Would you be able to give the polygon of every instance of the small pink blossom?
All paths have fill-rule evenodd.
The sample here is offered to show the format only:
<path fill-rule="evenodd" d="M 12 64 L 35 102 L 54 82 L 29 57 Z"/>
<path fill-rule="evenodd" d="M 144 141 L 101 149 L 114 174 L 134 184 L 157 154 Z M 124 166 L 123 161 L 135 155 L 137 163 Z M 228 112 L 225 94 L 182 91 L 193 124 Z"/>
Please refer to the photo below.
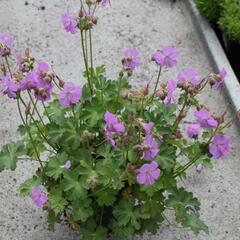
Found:
<path fill-rule="evenodd" d="M 198 164 L 196 167 L 196 171 L 197 173 L 201 173 L 203 169 L 203 165 L 202 164 Z"/>
<path fill-rule="evenodd" d="M 70 169 L 71 167 L 71 161 L 69 160 L 67 160 L 64 166 L 65 169 Z"/>
<path fill-rule="evenodd" d="M 43 208 L 45 203 L 46 203 L 48 199 L 47 195 L 44 194 L 40 188 L 41 187 L 34 187 L 32 190 L 32 199 L 35 204 L 40 208 Z"/>
<path fill-rule="evenodd" d="M 186 69 L 182 71 L 178 74 L 178 84 L 182 86 L 182 85 L 187 84 L 193 84 L 191 85 L 195 86 L 199 85 L 202 81 L 201 79 L 195 70 L 191 69 Z"/>
<path fill-rule="evenodd" d="M 187 129 L 186 132 L 188 137 L 191 138 L 197 137 L 199 133 L 200 129 L 200 128 L 199 124 L 198 124 L 192 123 L 194 124 L 190 124 Z"/>
<path fill-rule="evenodd" d="M 8 74 L 2 76 L 2 80 L 0 82 L 1 86 L 2 84 L 1 88 L 0 92 L 1 92 L 5 95 L 6 95 L 10 98 L 16 99 L 17 98 L 18 86 L 15 82 L 11 80 L 11 77 L 9 73 L 6 73 Z"/>
<path fill-rule="evenodd" d="M 35 71 L 36 71 L 37 76 L 37 80 L 36 87 L 34 93 L 36 98 L 41 101 L 47 101 L 51 99 L 51 94 L 53 90 L 54 86 L 49 77 L 49 70 L 50 68 L 47 62 L 39 61 L 36 69 L 32 70 Z"/>
<path fill-rule="evenodd" d="M 196 118 L 197 122 L 197 124 L 198 122 L 201 128 L 211 129 L 215 128 L 218 124 L 218 123 L 211 115 L 206 109 L 202 109 L 200 110 L 195 112 L 194 114 Z"/>
<path fill-rule="evenodd" d="M 102 0 L 101 3 L 101 5 L 105 7 L 105 6 L 109 4 L 110 6 L 110 3 L 111 5 L 110 0 Z"/>
<path fill-rule="evenodd" d="M 170 107 L 170 104 L 171 106 L 173 99 L 174 101 L 174 96 L 173 94 L 175 90 L 177 85 L 175 81 L 173 80 L 169 80 L 167 83 L 167 96 L 165 100 L 165 103 L 166 107 Z"/>
<path fill-rule="evenodd" d="M 152 163 L 148 164 L 144 164 L 139 170 L 139 172 L 137 176 L 137 181 L 139 184 L 148 185 L 153 185 L 155 182 L 160 176 L 160 170 L 158 166 L 157 162 L 153 161 Z"/>
<path fill-rule="evenodd" d="M 117 116 L 115 115 L 110 112 L 106 112 L 104 115 L 104 119 L 106 123 L 105 132 L 106 137 L 109 142 L 110 142 L 113 147 L 116 147 L 116 143 L 114 139 L 113 138 L 113 133 L 123 133 L 125 131 L 125 127 L 124 124 L 119 122 Z"/>
<path fill-rule="evenodd" d="M 139 51 L 136 49 L 127 49 L 124 53 L 124 57 L 125 57 L 123 61 L 123 66 L 127 68 L 133 69 L 133 70 L 140 66 L 141 64 Z"/>
<path fill-rule="evenodd" d="M 76 19 L 74 17 L 70 16 L 68 12 L 66 11 L 64 11 L 61 15 L 61 21 L 64 27 L 65 31 L 71 33 L 71 34 L 75 34 L 77 31 L 77 27 L 78 23 Z"/>
<path fill-rule="evenodd" d="M 34 71 L 30 71 L 32 72 L 28 72 L 24 78 L 20 81 L 20 88 L 22 91 L 27 90 L 31 90 L 37 87 L 37 83 L 38 77 L 36 72 Z"/>
<path fill-rule="evenodd" d="M 62 107 L 68 107 L 74 105 L 79 102 L 82 95 L 82 88 L 78 86 L 76 86 L 72 83 L 66 83 L 63 88 L 61 92 L 58 94 L 58 98 Z"/>
<path fill-rule="evenodd" d="M 141 124 L 144 130 L 146 135 L 151 135 L 152 133 L 152 131 L 154 124 L 151 122 L 147 123 L 143 123 Z"/>
<path fill-rule="evenodd" d="M 159 151 L 159 149 L 158 145 L 156 141 L 152 136 L 153 135 L 147 135 L 145 139 L 141 144 L 142 150 L 143 148 L 143 158 L 146 160 L 150 160 L 154 158 L 155 158 Z"/>
<path fill-rule="evenodd" d="M 13 41 L 12 37 L 5 33 L 0 33 L 0 56 L 2 56 L 6 54 L 6 53 L 9 54 L 10 54 L 13 48 Z M 6 47 L 7 49 L 4 48 Z"/>
<path fill-rule="evenodd" d="M 154 55 L 154 59 L 157 64 L 163 67 L 167 68 L 171 68 L 177 65 L 177 59 L 180 54 L 180 52 L 176 50 L 175 49 L 175 48 L 171 46 L 167 46 L 162 49 L 164 50 L 157 51 Z"/>
<path fill-rule="evenodd" d="M 215 91 L 219 91 L 219 92 L 223 90 L 224 86 L 224 81 L 227 75 L 227 71 L 223 68 L 222 68 L 219 74 L 220 78 L 217 80 L 213 86 L 213 88 Z"/>
<path fill-rule="evenodd" d="M 229 154 L 230 148 L 230 138 L 226 136 L 220 134 L 216 134 L 213 140 L 209 146 L 209 151 L 215 159 L 218 159 L 225 155 Z"/>

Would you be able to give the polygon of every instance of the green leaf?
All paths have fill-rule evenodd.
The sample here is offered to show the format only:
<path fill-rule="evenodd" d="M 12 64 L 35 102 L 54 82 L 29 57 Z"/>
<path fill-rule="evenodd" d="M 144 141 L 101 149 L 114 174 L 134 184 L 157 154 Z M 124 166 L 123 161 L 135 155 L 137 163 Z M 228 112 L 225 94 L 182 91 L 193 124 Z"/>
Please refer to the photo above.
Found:
<path fill-rule="evenodd" d="M 48 229 L 53 231 L 55 226 L 55 223 L 59 223 L 60 221 L 59 216 L 54 213 L 55 212 L 51 210 L 50 212 L 49 210 L 48 217 L 48 221 L 47 219 L 48 225 Z"/>
<path fill-rule="evenodd" d="M 55 213 L 56 215 L 64 210 L 67 204 L 67 202 L 62 195 L 62 193 L 60 189 L 54 189 L 50 191 L 48 195 L 48 202 Z"/>
<path fill-rule="evenodd" d="M 97 201 L 100 207 L 101 206 L 109 206 L 113 205 L 114 201 L 115 203 L 117 193 L 119 192 L 115 190 L 110 188 L 108 188 L 103 191 L 99 192 L 97 192 L 98 190 L 96 189 L 96 194 L 93 194 L 97 196 Z"/>
<path fill-rule="evenodd" d="M 126 226 L 121 226 L 120 228 L 118 224 L 115 220 L 113 223 L 113 232 L 115 237 L 116 235 L 117 239 L 122 240 L 126 240 L 127 238 L 128 237 L 134 234 L 135 233 L 135 229 L 130 225 Z"/>
<path fill-rule="evenodd" d="M 14 170 L 16 169 L 17 158 L 24 155 L 25 153 L 25 147 L 23 142 L 21 141 L 16 141 L 18 142 L 13 142 L 5 145 L 3 146 L 1 151 L 0 152 L 0 171 L 7 170 L 7 169 Z"/>
<path fill-rule="evenodd" d="M 58 144 L 64 146 L 64 148 L 66 148 L 77 149 L 80 145 L 80 135 L 76 130 L 75 123 L 74 125 L 73 119 L 69 118 L 70 119 L 65 119 L 65 123 L 61 126 L 58 125 L 53 123 L 47 125 L 48 130 L 48 134 L 50 138 L 49 141 L 53 144 Z"/>
<path fill-rule="evenodd" d="M 98 227 L 95 232 L 93 232 L 83 228 L 81 231 L 82 235 L 83 235 L 83 239 L 90 240 L 108 240 L 107 233 L 107 229 L 102 227 Z"/>
<path fill-rule="evenodd" d="M 175 188 L 170 191 L 171 194 L 168 196 L 168 200 L 166 201 L 165 206 L 170 208 L 174 208 L 177 222 L 181 222 L 181 224 L 185 227 L 190 227 L 195 233 L 199 233 L 201 231 L 208 233 L 208 227 L 200 220 L 198 211 L 200 210 L 200 203 L 197 198 L 195 198 L 191 192 L 186 192 L 183 188 L 177 189 Z"/>
<path fill-rule="evenodd" d="M 20 193 L 22 197 L 27 196 L 31 194 L 33 187 L 41 185 L 42 179 L 40 177 L 34 176 L 33 176 L 33 178 L 27 180 L 23 183 L 20 186 Z"/>
<path fill-rule="evenodd" d="M 142 224 L 142 231 L 140 232 L 145 232 L 146 230 L 153 234 L 156 234 L 159 229 L 159 225 L 164 221 L 164 219 L 161 214 L 158 215 L 149 219 L 143 220 L 141 226 Z"/>
<path fill-rule="evenodd" d="M 48 104 L 46 108 L 47 112 L 50 117 L 50 119 L 56 123 L 61 126 L 62 125 L 65 123 L 65 111 L 63 107 L 61 107 L 58 100 L 55 100 L 49 103 Z"/>
<path fill-rule="evenodd" d="M 208 228 L 208 226 L 200 219 L 198 214 L 186 214 L 186 215 L 183 221 L 182 220 L 182 225 L 185 227 L 190 227 L 192 231 L 196 234 L 198 234 L 202 231 L 203 231 L 208 234 L 209 233 Z"/>
<path fill-rule="evenodd" d="M 106 164 L 101 163 L 103 162 L 98 162 L 96 168 L 97 174 L 98 172 L 100 182 L 105 186 L 107 185 L 111 185 L 113 189 L 121 189 L 124 185 L 123 181 L 121 180 L 122 178 L 122 173 L 118 166 L 112 163 Z"/>
<path fill-rule="evenodd" d="M 150 216 L 147 214 L 141 214 L 139 209 L 138 208 L 134 206 L 134 201 L 132 200 L 122 200 L 119 204 L 119 205 L 114 208 L 113 213 L 114 216 L 119 226 L 127 226 L 128 224 L 132 226 L 137 230 L 139 230 L 141 227 L 140 220 L 148 218 Z"/>
<path fill-rule="evenodd" d="M 81 179 L 79 176 L 79 172 L 77 168 L 76 170 L 72 171 L 68 171 L 64 172 L 64 177 L 62 181 L 61 182 L 61 186 L 64 192 L 65 191 L 67 194 L 67 198 L 70 200 L 83 199 L 87 197 L 87 191 L 85 188 L 85 182 L 81 181 Z"/>
<path fill-rule="evenodd" d="M 47 165 L 46 170 L 46 175 L 55 179 L 56 180 L 61 176 L 66 169 L 64 167 L 65 164 L 68 159 L 68 157 L 66 153 L 62 153 L 59 155 L 57 155 L 51 158 L 50 159 Z"/>
<path fill-rule="evenodd" d="M 176 163 L 176 147 L 171 145 L 166 144 L 162 144 L 160 148 L 160 153 L 157 155 L 156 160 L 158 163 L 161 169 L 164 169 L 169 171 L 174 168 L 174 167 Z"/>
<path fill-rule="evenodd" d="M 201 156 L 196 162 L 196 164 L 202 164 L 205 168 L 210 169 L 214 168 L 213 167 L 212 161 L 211 158 L 208 157 L 208 155 L 203 155 L 205 156 Z"/>
<path fill-rule="evenodd" d="M 73 205 L 72 218 L 74 222 L 80 221 L 85 222 L 89 219 L 88 218 L 92 216 L 94 212 L 93 211 L 92 207 L 90 206 L 91 202 L 91 200 L 89 199 L 86 199 L 82 200 L 78 200 L 73 202 L 72 207 Z"/>
<path fill-rule="evenodd" d="M 170 208 L 175 208 L 179 206 L 181 206 L 185 208 L 190 208 L 190 207 L 195 210 L 199 210 L 200 204 L 200 203 L 197 198 L 196 199 L 193 195 L 193 193 L 185 191 L 183 188 L 178 189 L 176 188 L 168 191 L 171 193 L 168 197 L 168 199 L 166 202 L 166 206 Z"/>

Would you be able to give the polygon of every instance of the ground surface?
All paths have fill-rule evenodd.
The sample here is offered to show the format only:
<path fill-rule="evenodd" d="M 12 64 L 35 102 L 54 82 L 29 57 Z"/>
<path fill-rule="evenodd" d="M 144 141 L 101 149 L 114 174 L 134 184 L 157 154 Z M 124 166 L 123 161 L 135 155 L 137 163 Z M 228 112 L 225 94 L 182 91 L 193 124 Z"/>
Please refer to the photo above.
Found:
<path fill-rule="evenodd" d="M 148 61 L 154 51 L 167 44 L 178 44 L 182 54 L 179 65 L 176 69 L 164 74 L 163 79 L 176 78 L 177 72 L 185 66 L 195 68 L 203 77 L 211 71 L 211 65 L 184 4 L 179 1 L 173 5 L 167 0 L 112 0 L 112 8 L 104 9 L 99 13 L 99 23 L 95 35 L 95 49 L 98 63 L 106 63 L 110 78 L 116 76 L 122 53 L 126 47 L 137 47 L 142 53 L 143 68 L 137 71 L 137 76 L 131 80 L 135 85 L 143 85 L 152 79 L 156 67 Z M 80 43 L 79 36 L 72 37 L 66 34 L 62 29 L 59 22 L 59 15 L 62 10 L 67 8 L 78 13 L 78 0 L 50 0 L 29 1 L 19 0 L 0 0 L 0 32 L 7 32 L 15 38 L 15 47 L 20 48 L 30 47 L 35 55 L 39 58 L 54 64 L 56 70 L 64 79 L 77 82 L 82 82 L 82 69 L 80 65 L 82 58 L 79 47 Z M 228 134 L 233 136 L 232 155 L 220 161 L 215 164 L 213 171 L 205 171 L 200 175 L 190 173 L 189 180 L 184 183 L 191 190 L 202 200 L 202 217 L 209 226 L 210 232 L 209 236 L 205 235 L 194 236 L 188 231 L 164 224 L 156 236 L 146 235 L 135 239 L 158 240 L 191 240 L 240 240 L 240 188 L 239 137 L 236 126 L 228 130 Z M 34 164 L 20 162 L 16 172 L 6 172 L 0 173 L 0 240 L 66 240 L 77 239 L 76 235 L 67 231 L 66 227 L 57 227 L 56 233 L 47 231 L 46 217 L 44 213 L 33 205 L 30 199 L 23 199 L 18 196 L 18 186 L 31 175 L 35 168 Z M 17 136 L 16 129 L 20 121 L 16 113 L 15 103 L 4 97 L 0 97 L 0 145 L 4 144 Z M 202 97 L 205 103 L 207 103 L 218 113 L 230 108 L 225 97 L 219 96 L 208 90 Z"/>

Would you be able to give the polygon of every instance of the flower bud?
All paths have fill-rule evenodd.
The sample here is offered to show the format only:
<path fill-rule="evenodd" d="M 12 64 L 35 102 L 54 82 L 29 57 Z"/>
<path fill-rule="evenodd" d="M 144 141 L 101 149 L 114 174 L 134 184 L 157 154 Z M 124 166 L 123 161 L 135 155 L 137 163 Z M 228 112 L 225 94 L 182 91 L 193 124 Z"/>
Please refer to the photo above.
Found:
<path fill-rule="evenodd" d="M 31 102 L 29 102 L 26 107 L 25 111 L 26 115 L 30 114 L 31 110 Z"/>
<path fill-rule="evenodd" d="M 60 79 L 59 80 L 59 85 L 62 89 L 64 87 L 65 83 L 66 82 Z"/>
<path fill-rule="evenodd" d="M 198 164 L 196 167 L 196 172 L 201 173 L 203 169 L 203 165 L 202 164 Z"/>
<path fill-rule="evenodd" d="M 95 26 L 96 25 L 98 21 L 97 17 L 93 16 L 92 17 L 92 22 Z"/>
<path fill-rule="evenodd" d="M 84 13 L 82 5 L 81 8 L 79 12 L 79 16 L 80 18 L 84 17 L 85 14 Z"/>
<path fill-rule="evenodd" d="M 89 184 L 91 188 L 95 188 L 99 183 L 98 175 L 97 175 L 96 171 L 93 170 L 90 174 L 89 178 L 87 180 L 87 184 Z"/>
<path fill-rule="evenodd" d="M 146 86 L 140 90 L 143 95 L 146 96 L 149 94 L 149 86 L 148 85 Z"/>
<path fill-rule="evenodd" d="M 132 164 L 133 163 L 128 163 L 127 168 L 128 172 L 135 172 L 135 171 L 137 168 L 138 167 Z"/>
<path fill-rule="evenodd" d="M 218 122 L 219 125 L 223 123 L 224 123 L 225 117 L 225 115 L 228 113 L 225 112 L 223 113 L 219 116 L 214 119 Z"/>
<path fill-rule="evenodd" d="M 124 72 L 121 70 L 119 73 L 119 77 L 122 78 L 124 76 Z"/>
<path fill-rule="evenodd" d="M 90 132 L 86 130 L 85 130 L 82 135 L 83 138 L 92 139 L 95 137 L 95 134 Z"/>
<path fill-rule="evenodd" d="M 157 89 L 156 96 L 163 101 L 165 100 L 166 96 L 166 94 L 163 89 L 159 89 L 158 91 Z"/>
<path fill-rule="evenodd" d="M 207 77 L 211 86 L 213 86 L 216 82 L 218 78 L 217 74 L 213 73 L 212 73 L 207 76 Z"/>
<path fill-rule="evenodd" d="M 134 74 L 133 73 L 132 69 L 128 69 L 127 71 L 128 77 L 130 77 Z"/>

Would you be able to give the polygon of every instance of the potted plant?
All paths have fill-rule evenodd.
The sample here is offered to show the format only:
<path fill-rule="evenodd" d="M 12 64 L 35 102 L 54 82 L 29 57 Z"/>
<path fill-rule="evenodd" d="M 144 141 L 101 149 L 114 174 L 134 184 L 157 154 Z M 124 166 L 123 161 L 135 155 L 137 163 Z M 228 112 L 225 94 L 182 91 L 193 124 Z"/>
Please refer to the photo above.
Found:
<path fill-rule="evenodd" d="M 240 2 L 237 0 L 224 0 L 222 4 L 222 8 L 223 8 L 221 16 L 219 19 L 219 26 L 222 31 L 223 35 L 224 44 L 226 52 L 238 77 L 240 76 L 240 72 L 239 67 L 238 60 L 240 52 Z"/>
<path fill-rule="evenodd" d="M 237 0 L 194 0 L 201 14 L 209 21 L 216 33 L 235 72 L 238 77 L 240 76 L 240 72 L 238 64 L 238 57 L 240 53 L 240 16 L 240 2 Z"/>
<path fill-rule="evenodd" d="M 1 79 L 1 92 L 16 102 L 22 122 L 18 129 L 21 138 L 4 146 L 0 153 L 0 171 L 7 169 L 15 170 L 20 156 L 39 163 L 39 167 L 33 177 L 24 182 L 19 190 L 23 196 L 30 196 L 36 206 L 48 212 L 49 229 L 53 229 L 56 222 L 68 225 L 71 229 L 80 231 L 84 240 L 107 240 L 111 235 L 119 239 L 126 239 L 129 235 L 140 234 L 146 231 L 156 233 L 159 226 L 166 218 L 165 213 L 166 208 L 175 212 L 177 222 L 197 233 L 201 231 L 208 232 L 208 228 L 200 218 L 200 202 L 192 193 L 179 186 L 177 179 L 185 179 L 187 169 L 194 166 L 198 173 L 212 166 L 213 159 L 219 159 L 229 153 L 230 138 L 223 133 L 224 129 L 230 126 L 234 119 L 224 122 L 225 112 L 214 116 L 208 107 L 201 104 L 198 96 L 208 84 L 216 91 L 222 91 L 226 74 L 224 69 L 218 74 L 211 74 L 202 79 L 193 69 L 182 69 L 176 80 L 170 80 L 164 83 L 160 79 L 163 70 L 169 70 L 177 65 L 180 53 L 176 46 L 167 46 L 153 54 L 152 61 L 158 71 L 154 88 L 150 89 L 148 84 L 142 88 L 132 88 L 129 79 L 133 76 L 134 70 L 141 66 L 140 53 L 136 49 L 130 48 L 125 51 L 117 80 L 113 81 L 106 77 L 104 66 L 95 67 L 93 60 L 93 38 L 92 33 L 97 22 L 96 13 L 99 7 L 110 5 L 110 0 L 82 0 L 78 17 L 73 17 L 66 11 L 62 13 L 61 18 L 64 29 L 70 34 L 80 35 L 86 82 L 82 87 L 61 79 L 46 62 L 35 59 L 28 48 L 23 55 L 20 51 L 16 59 L 12 57 L 13 40 L 8 34 L 0 33 Z M 189 109 L 194 109 L 194 120 L 183 130 L 181 122 L 190 114 Z"/>

